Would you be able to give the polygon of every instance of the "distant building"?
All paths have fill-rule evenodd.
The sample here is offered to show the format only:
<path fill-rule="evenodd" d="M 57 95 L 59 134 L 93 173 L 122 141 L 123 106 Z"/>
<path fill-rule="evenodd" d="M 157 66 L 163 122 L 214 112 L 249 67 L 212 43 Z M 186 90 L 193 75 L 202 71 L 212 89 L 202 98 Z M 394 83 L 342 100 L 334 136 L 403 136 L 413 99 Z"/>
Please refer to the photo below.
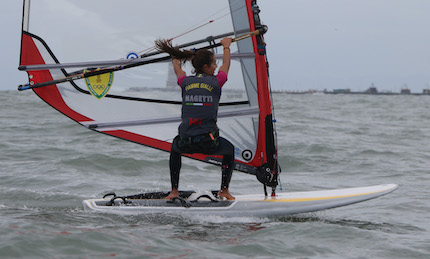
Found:
<path fill-rule="evenodd" d="M 402 88 L 400 93 L 406 95 L 411 94 L 410 88 L 409 90 L 407 87 L 404 87 Z"/>
<path fill-rule="evenodd" d="M 334 88 L 333 93 L 349 93 L 352 91 L 349 89 L 335 89 Z"/>
<path fill-rule="evenodd" d="M 176 75 L 174 71 L 173 64 L 171 61 L 168 66 L 168 74 L 166 82 L 166 88 L 169 89 L 177 89 L 178 87 L 177 83 L 177 79 Z"/>
<path fill-rule="evenodd" d="M 423 95 L 430 95 L 430 89 L 423 89 Z"/>
<path fill-rule="evenodd" d="M 377 88 L 373 86 L 369 87 L 364 93 L 369 94 L 377 94 L 378 92 Z"/>

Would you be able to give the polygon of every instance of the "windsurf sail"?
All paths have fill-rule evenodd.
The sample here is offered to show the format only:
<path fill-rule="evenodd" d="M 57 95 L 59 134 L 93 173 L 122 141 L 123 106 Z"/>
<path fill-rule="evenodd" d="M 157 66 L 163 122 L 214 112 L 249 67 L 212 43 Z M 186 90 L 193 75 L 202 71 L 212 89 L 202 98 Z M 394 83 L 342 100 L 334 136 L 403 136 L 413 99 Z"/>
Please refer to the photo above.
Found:
<path fill-rule="evenodd" d="M 228 139 L 235 147 L 235 170 L 256 175 L 261 182 L 275 188 L 277 184 L 279 169 L 277 161 L 276 134 L 270 90 L 264 33 L 267 28 L 261 23 L 256 0 L 190 1 L 192 0 L 153 2 L 138 0 L 124 2 L 109 0 L 31 0 L 23 0 L 22 36 L 19 69 L 28 73 L 29 83 L 19 86 L 21 90 L 30 89 L 52 107 L 88 129 L 153 148 L 169 152 L 181 120 L 181 93 L 173 74 L 170 57 L 155 51 L 154 40 L 161 38 L 170 39 L 174 45 L 189 49 L 209 48 L 217 55 L 223 54 L 218 42 L 221 38 L 229 36 L 238 39 L 231 45 L 232 59 L 228 81 L 223 88 L 218 115 L 218 124 L 220 135 Z M 217 165 L 221 165 L 221 157 L 199 154 L 193 154 L 188 157 Z M 192 69 L 189 65 L 184 68 L 190 76 Z"/>

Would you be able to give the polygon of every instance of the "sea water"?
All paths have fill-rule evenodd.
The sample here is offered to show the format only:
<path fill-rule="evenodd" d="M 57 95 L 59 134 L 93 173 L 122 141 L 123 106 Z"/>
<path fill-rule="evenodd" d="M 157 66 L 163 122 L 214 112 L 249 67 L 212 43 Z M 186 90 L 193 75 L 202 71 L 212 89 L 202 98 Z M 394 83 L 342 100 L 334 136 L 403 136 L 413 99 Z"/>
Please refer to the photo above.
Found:
<path fill-rule="evenodd" d="M 302 191 L 363 186 L 395 182 L 401 187 L 391 194 L 366 202 L 321 212 L 284 217 L 269 218 L 206 216 L 179 216 L 165 214 L 139 215 L 106 214 L 83 211 L 81 203 L 84 199 L 100 197 L 104 194 L 113 191 L 119 194 L 130 194 L 145 191 L 170 190 L 168 154 L 90 131 L 58 113 L 31 92 L 1 91 L 0 96 L 0 155 L 1 159 L 0 184 L 0 258 L 11 258 L 246 258 L 430 258 L 430 96 L 318 95 L 302 95 L 274 94 L 275 113 L 281 175 L 282 191 Z M 209 190 L 219 188 L 221 175 L 220 168 L 184 158 L 180 181 L 181 189 Z M 262 193 L 263 189 L 254 176 L 235 172 L 231 184 L 232 194 Z"/>

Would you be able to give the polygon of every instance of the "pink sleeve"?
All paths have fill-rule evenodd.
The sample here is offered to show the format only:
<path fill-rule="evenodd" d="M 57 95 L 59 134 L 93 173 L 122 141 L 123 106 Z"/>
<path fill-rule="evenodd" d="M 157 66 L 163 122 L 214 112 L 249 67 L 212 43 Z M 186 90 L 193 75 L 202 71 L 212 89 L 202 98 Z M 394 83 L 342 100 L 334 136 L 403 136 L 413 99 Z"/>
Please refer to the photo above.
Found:
<path fill-rule="evenodd" d="M 216 78 L 217 76 L 218 83 L 220 87 L 220 88 L 224 85 L 227 80 L 227 75 L 224 71 L 220 71 L 217 75 Z"/>
<path fill-rule="evenodd" d="M 187 75 L 183 75 L 179 77 L 177 82 L 179 86 L 181 86 L 182 89 L 182 83 L 186 76 Z"/>

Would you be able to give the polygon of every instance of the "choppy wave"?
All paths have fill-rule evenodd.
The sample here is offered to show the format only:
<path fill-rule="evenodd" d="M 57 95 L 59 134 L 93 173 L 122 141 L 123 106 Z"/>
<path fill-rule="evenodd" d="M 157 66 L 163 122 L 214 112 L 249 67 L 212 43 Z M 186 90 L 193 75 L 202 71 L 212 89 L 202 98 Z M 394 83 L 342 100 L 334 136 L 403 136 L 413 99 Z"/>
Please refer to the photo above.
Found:
<path fill-rule="evenodd" d="M 401 185 L 396 192 L 372 201 L 334 210 L 282 218 L 231 218 L 216 216 L 193 217 L 167 214 L 141 215 L 121 215 L 85 212 L 80 205 L 83 199 L 97 197 L 111 191 L 127 194 L 151 190 L 168 190 L 170 186 L 168 167 L 168 154 L 92 132 L 66 118 L 49 107 L 30 92 L 0 92 L 0 152 L 1 162 L 0 185 L 0 254 L 5 257 L 58 258 L 104 258 L 109 257 L 132 258 L 152 257 L 159 258 L 179 257 L 192 258 L 291 258 L 427 258 L 430 254 L 428 183 L 430 179 L 430 98 L 425 96 L 315 95 L 298 95 L 274 94 L 276 111 L 279 158 L 282 168 L 281 180 L 284 191 L 299 191 L 360 186 L 384 183 L 396 183 Z M 220 168 L 190 160 L 184 160 L 180 183 L 182 189 L 217 189 L 220 181 Z M 231 185 L 232 193 L 241 194 L 262 191 L 262 187 L 253 176 L 235 173 Z"/>

